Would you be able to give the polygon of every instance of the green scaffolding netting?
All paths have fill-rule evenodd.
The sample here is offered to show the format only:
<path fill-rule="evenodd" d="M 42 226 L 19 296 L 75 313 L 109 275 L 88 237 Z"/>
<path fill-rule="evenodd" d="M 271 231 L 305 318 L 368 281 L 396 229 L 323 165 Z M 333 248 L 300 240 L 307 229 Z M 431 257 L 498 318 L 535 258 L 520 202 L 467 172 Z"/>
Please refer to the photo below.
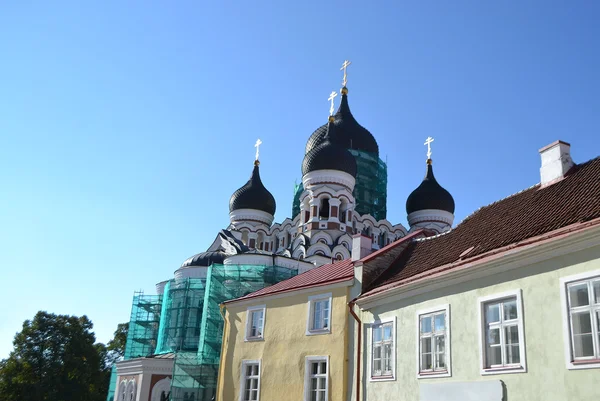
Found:
<path fill-rule="evenodd" d="M 387 214 L 387 165 L 376 154 L 350 149 L 348 149 L 355 158 L 357 165 L 357 171 L 356 182 L 353 194 L 356 202 L 355 211 L 361 215 L 366 214 L 373 216 L 377 220 L 385 219 Z M 304 189 L 302 183 L 294 186 L 294 195 L 292 207 L 292 219 L 296 217 L 300 212 L 300 197 Z"/>
<path fill-rule="evenodd" d="M 158 330 L 162 304 L 162 295 L 145 295 L 141 292 L 136 292 L 133 299 L 125 352 L 124 359 L 143 357 L 154 354 L 156 347 Z"/>

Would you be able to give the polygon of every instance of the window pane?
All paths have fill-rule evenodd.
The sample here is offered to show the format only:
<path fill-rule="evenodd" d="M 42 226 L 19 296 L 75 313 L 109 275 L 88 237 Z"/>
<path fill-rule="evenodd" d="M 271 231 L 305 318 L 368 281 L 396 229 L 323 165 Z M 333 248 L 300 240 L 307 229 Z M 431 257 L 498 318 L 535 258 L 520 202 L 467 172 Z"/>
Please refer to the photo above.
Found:
<path fill-rule="evenodd" d="M 386 324 L 388 325 L 384 325 L 383 330 L 383 338 L 384 340 L 388 340 L 391 339 L 392 335 L 392 325 L 390 324 Z"/>
<path fill-rule="evenodd" d="M 326 379 L 324 378 L 319 378 L 319 389 L 324 390 L 326 389 Z"/>
<path fill-rule="evenodd" d="M 437 368 L 439 368 L 443 369 L 446 367 L 445 360 L 445 353 L 441 353 L 436 355 L 437 364 Z"/>
<path fill-rule="evenodd" d="M 497 304 L 487 304 L 486 307 L 486 321 L 487 323 L 494 322 L 499 322 L 500 320 L 500 304 L 496 303 Z"/>
<path fill-rule="evenodd" d="M 251 379 L 247 379 L 246 382 L 246 390 L 249 392 L 252 388 L 252 381 Z"/>
<path fill-rule="evenodd" d="M 503 304 L 504 320 L 510 320 L 517 319 L 517 307 L 516 298 L 515 300 L 505 301 Z"/>
<path fill-rule="evenodd" d="M 381 340 L 382 330 L 381 326 L 377 326 L 373 328 L 373 342 L 380 342 Z"/>
<path fill-rule="evenodd" d="M 430 353 L 431 351 L 431 338 L 427 337 L 429 338 L 422 338 L 421 341 L 421 352 L 426 353 Z"/>
<path fill-rule="evenodd" d="M 259 366 L 256 364 L 257 365 L 253 365 L 253 375 L 258 375 Z"/>
<path fill-rule="evenodd" d="M 511 326 L 505 327 L 505 343 L 508 344 L 518 344 L 519 342 L 518 326 L 514 325 L 515 326 Z"/>
<path fill-rule="evenodd" d="M 390 373 L 391 369 L 392 353 L 392 348 L 391 344 L 385 344 L 384 346 L 383 361 L 383 370 Z"/>
<path fill-rule="evenodd" d="M 432 355 L 430 354 L 422 354 L 421 359 L 421 369 L 424 370 L 428 370 L 432 369 Z"/>
<path fill-rule="evenodd" d="M 326 374 L 327 372 L 327 363 L 325 362 L 321 362 L 321 368 L 320 373 L 322 374 Z"/>
<path fill-rule="evenodd" d="M 246 401 L 250 401 L 251 394 L 250 396 L 251 391 L 250 390 L 246 390 L 245 392 L 245 396 L 244 400 Z"/>
<path fill-rule="evenodd" d="M 318 363 L 312 363 L 312 374 L 314 375 L 318 374 Z"/>
<path fill-rule="evenodd" d="M 487 355 L 487 359 L 486 359 L 488 367 L 492 365 L 500 365 L 502 364 L 501 355 L 501 350 L 500 346 L 494 346 L 492 347 L 488 346 L 486 351 Z"/>
<path fill-rule="evenodd" d="M 593 347 L 593 339 L 592 334 L 586 334 L 582 335 L 577 335 L 573 337 L 574 343 L 574 353 L 576 358 L 583 357 L 587 357 L 594 356 Z"/>
<path fill-rule="evenodd" d="M 421 333 L 430 333 L 432 330 L 431 316 L 430 318 L 429 316 L 421 319 Z"/>
<path fill-rule="evenodd" d="M 591 321 L 590 313 L 586 311 L 587 312 L 573 313 L 572 316 L 573 328 L 573 332 L 575 335 L 582 334 L 587 334 L 592 332 Z"/>
<path fill-rule="evenodd" d="M 584 306 L 589 304 L 587 283 L 583 283 L 575 285 L 569 286 L 569 293 L 570 305 L 571 307 Z"/>
<path fill-rule="evenodd" d="M 325 396 L 325 391 L 320 391 L 318 397 L 318 401 L 326 401 Z"/>
<path fill-rule="evenodd" d="M 381 346 L 376 346 L 378 347 L 374 347 L 373 352 L 374 350 L 373 354 L 375 359 L 380 359 L 381 357 Z"/>
<path fill-rule="evenodd" d="M 492 329 L 488 329 L 488 344 L 491 345 L 500 344 L 500 329 L 498 328 L 494 328 Z"/>
<path fill-rule="evenodd" d="M 445 330 L 445 314 L 436 314 L 434 320 L 435 318 L 435 331 L 441 331 Z"/>
<path fill-rule="evenodd" d="M 435 339 L 435 352 L 439 353 L 444 352 L 445 352 L 445 336 L 437 336 Z"/>
<path fill-rule="evenodd" d="M 381 360 L 379 359 L 373 361 L 373 373 L 376 374 L 380 374 L 382 369 L 381 364 Z"/>
<path fill-rule="evenodd" d="M 598 281 L 593 282 L 594 294 L 594 303 L 596 304 L 600 304 L 600 280 Z"/>
<path fill-rule="evenodd" d="M 520 362 L 519 346 L 518 344 L 516 345 L 507 345 L 505 351 L 506 352 L 507 364 L 516 364 Z"/>
<path fill-rule="evenodd" d="M 252 365 L 247 365 L 246 368 L 246 376 L 251 376 L 252 374 Z"/>

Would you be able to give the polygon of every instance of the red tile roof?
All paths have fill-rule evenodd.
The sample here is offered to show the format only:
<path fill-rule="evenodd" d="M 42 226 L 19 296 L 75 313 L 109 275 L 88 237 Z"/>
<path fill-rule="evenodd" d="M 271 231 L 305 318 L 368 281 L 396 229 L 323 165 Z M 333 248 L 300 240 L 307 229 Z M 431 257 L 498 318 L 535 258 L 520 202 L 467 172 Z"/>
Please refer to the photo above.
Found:
<path fill-rule="evenodd" d="M 573 167 L 562 180 L 546 187 L 535 186 L 479 209 L 449 232 L 438 236 L 412 242 L 384 273 L 379 276 L 361 297 L 365 297 L 402 284 L 412 280 L 416 275 L 420 275 L 438 267 L 462 260 L 468 261 L 488 252 L 495 250 L 575 224 L 587 222 L 600 217 L 600 157 Z"/>
<path fill-rule="evenodd" d="M 334 263 L 320 266 L 286 280 L 236 299 L 224 302 L 226 303 L 288 292 L 296 290 L 327 285 L 352 279 L 354 276 L 354 266 L 351 259 L 347 259 L 342 261 L 337 261 Z"/>

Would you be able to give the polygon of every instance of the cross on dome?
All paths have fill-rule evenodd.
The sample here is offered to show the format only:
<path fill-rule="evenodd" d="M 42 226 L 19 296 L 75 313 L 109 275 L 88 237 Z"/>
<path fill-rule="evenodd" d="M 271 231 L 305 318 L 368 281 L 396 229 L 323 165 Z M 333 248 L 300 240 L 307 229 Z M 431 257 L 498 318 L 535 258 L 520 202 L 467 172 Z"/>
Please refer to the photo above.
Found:
<path fill-rule="evenodd" d="M 254 146 L 255 148 L 256 146 L 256 152 L 255 161 L 258 161 L 259 157 L 259 147 L 262 143 L 263 142 L 259 139 L 258 138 Z"/>
<path fill-rule="evenodd" d="M 337 95 L 338 94 L 334 91 L 332 91 L 328 99 L 331 103 L 330 108 L 330 116 L 332 116 L 334 111 L 334 99 Z"/>
<path fill-rule="evenodd" d="M 431 158 L 431 153 L 432 155 L 431 149 L 431 145 L 430 145 L 434 140 L 434 138 L 430 137 L 428 137 L 425 142 L 424 145 L 426 145 L 428 150 L 427 153 L 427 159 L 430 160 Z"/>
<path fill-rule="evenodd" d="M 351 66 L 351 62 L 347 60 L 345 60 L 340 70 L 343 70 L 344 74 L 343 75 L 342 87 L 346 87 L 347 81 L 347 68 L 350 64 Z"/>

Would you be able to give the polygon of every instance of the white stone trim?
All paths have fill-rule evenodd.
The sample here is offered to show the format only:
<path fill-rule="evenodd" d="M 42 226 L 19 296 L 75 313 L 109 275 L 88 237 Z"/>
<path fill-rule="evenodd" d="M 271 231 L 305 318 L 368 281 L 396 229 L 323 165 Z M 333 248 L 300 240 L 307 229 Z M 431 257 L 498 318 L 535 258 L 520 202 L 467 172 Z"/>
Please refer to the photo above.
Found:
<path fill-rule="evenodd" d="M 423 379 L 441 377 L 451 377 L 452 375 L 451 369 L 452 365 L 451 360 L 451 327 L 450 304 L 437 305 L 438 306 L 416 311 L 416 377 L 419 379 Z M 442 373 L 437 373 L 425 374 L 421 373 L 420 366 L 420 316 L 429 314 L 442 311 L 446 312 L 446 338 L 445 342 L 446 352 L 446 359 L 447 371 Z M 432 341 L 432 351 L 434 345 Z"/>
<path fill-rule="evenodd" d="M 332 257 L 335 259 L 337 253 L 341 253 L 343 257 L 342 256 L 342 260 L 349 259 L 351 256 L 350 251 L 345 247 L 341 244 L 333 248 L 331 252 Z"/>
<path fill-rule="evenodd" d="M 560 286 L 561 307 L 562 311 L 563 337 L 566 368 L 570 370 L 588 369 L 595 368 L 600 368 L 600 362 L 583 363 L 573 364 L 570 322 L 568 301 L 567 294 L 567 284 L 578 281 L 591 279 L 596 277 L 600 277 L 600 269 L 560 278 L 559 282 Z"/>
<path fill-rule="evenodd" d="M 156 383 L 153 387 L 151 391 L 151 401 L 160 401 L 160 397 L 162 392 L 164 391 L 169 392 L 171 387 L 171 379 L 167 377 L 162 379 Z"/>
<path fill-rule="evenodd" d="M 451 213 L 443 210 L 433 209 L 425 209 L 412 212 L 407 217 L 409 225 L 412 226 L 417 223 L 424 222 L 434 221 L 435 222 L 442 222 L 448 224 L 452 226 L 454 219 L 454 215 Z"/>
<path fill-rule="evenodd" d="M 324 231 L 321 231 L 316 233 L 310 237 L 311 241 L 311 245 L 316 243 L 321 239 L 325 239 L 328 246 L 329 245 L 333 245 L 333 239 L 330 234 Z"/>
<path fill-rule="evenodd" d="M 333 183 L 338 184 L 344 186 L 348 188 L 352 191 L 355 185 L 355 178 L 348 173 L 336 170 L 318 170 L 316 171 L 309 172 L 302 177 L 303 185 L 305 189 L 309 189 L 311 186 L 322 183 Z"/>
<path fill-rule="evenodd" d="M 208 267 L 200 266 L 190 266 L 188 267 L 183 267 L 176 270 L 174 274 L 174 279 L 197 278 L 207 278 Z"/>
<path fill-rule="evenodd" d="M 266 212 L 254 209 L 238 209 L 230 212 L 229 214 L 231 223 L 234 224 L 237 222 L 245 221 L 249 220 L 254 221 L 261 222 L 269 226 L 271 225 L 274 219 L 274 216 Z"/>
<path fill-rule="evenodd" d="M 370 382 L 395 381 L 397 376 L 396 374 L 397 358 L 397 335 L 398 337 L 397 328 L 397 320 L 395 315 L 391 317 L 376 320 L 370 323 L 366 323 L 365 325 L 370 328 L 369 333 L 369 347 L 367 369 L 366 375 L 367 374 Z M 392 377 L 373 377 L 373 326 L 374 326 L 392 322 L 393 331 L 392 334 Z"/>
<path fill-rule="evenodd" d="M 253 306 L 249 306 L 246 311 L 246 319 L 244 341 L 247 342 L 260 341 L 264 341 L 264 330 L 266 323 L 266 303 L 261 305 Z M 254 337 L 249 337 L 249 332 L 251 324 L 251 314 L 256 311 L 262 311 L 263 317 L 262 315 L 262 320 L 261 335 Z"/>
<path fill-rule="evenodd" d="M 523 373 L 527 373 L 526 354 L 526 348 L 524 330 L 522 299 L 522 289 L 517 289 L 510 291 L 490 295 L 478 298 L 477 303 L 478 307 L 479 327 L 480 370 L 481 375 Z M 519 347 L 519 352 L 520 366 L 516 367 L 498 368 L 486 368 L 485 359 L 485 354 L 484 307 L 486 303 L 493 301 L 499 300 L 516 297 L 518 319 Z"/>
<path fill-rule="evenodd" d="M 316 254 L 316 252 L 320 251 L 324 253 L 325 254 L 320 256 L 324 256 L 329 257 L 331 256 L 331 250 L 327 244 L 325 244 L 317 242 L 317 243 L 312 244 L 307 250 L 307 252 L 306 252 L 308 256 L 311 256 Z"/>
<path fill-rule="evenodd" d="M 331 334 L 332 321 L 331 320 L 333 306 L 332 303 L 332 293 L 323 293 L 325 294 L 314 295 L 308 297 L 307 308 L 308 317 L 307 318 L 306 330 L 305 334 L 308 336 L 314 335 Z M 328 321 L 329 325 L 327 329 L 311 329 L 311 324 L 314 311 L 314 303 L 323 300 L 329 300 L 328 317 Z"/>

